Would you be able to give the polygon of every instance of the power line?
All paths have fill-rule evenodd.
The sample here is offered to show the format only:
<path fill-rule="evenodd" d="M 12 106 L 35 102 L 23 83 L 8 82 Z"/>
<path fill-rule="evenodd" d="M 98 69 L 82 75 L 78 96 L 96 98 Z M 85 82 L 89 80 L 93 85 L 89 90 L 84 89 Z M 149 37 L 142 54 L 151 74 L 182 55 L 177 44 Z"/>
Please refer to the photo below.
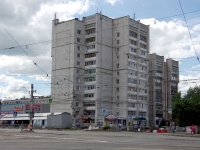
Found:
<path fill-rule="evenodd" d="M 48 74 L 38 65 L 35 61 L 34 62 L 32 58 L 30 58 L 30 57 L 26 52 L 19 44 L 14 38 L 2 24 L 0 23 L 2 27 L 7 33 L 8 35 L 9 33 L 9 36 L 16 42 L 14 43 L 18 43 L 17 44 L 21 49 L 27 56 L 34 64 L 35 65 L 39 68 L 40 68 L 41 72 L 42 70 L 48 77 Z"/>
<path fill-rule="evenodd" d="M 181 0 L 179 0 L 179 3 L 183 14 L 184 18 L 188 31 L 192 44 L 195 51 L 196 56 L 199 63 L 200 63 L 200 61 L 195 48 L 192 38 L 188 25 L 184 12 L 181 4 Z"/>

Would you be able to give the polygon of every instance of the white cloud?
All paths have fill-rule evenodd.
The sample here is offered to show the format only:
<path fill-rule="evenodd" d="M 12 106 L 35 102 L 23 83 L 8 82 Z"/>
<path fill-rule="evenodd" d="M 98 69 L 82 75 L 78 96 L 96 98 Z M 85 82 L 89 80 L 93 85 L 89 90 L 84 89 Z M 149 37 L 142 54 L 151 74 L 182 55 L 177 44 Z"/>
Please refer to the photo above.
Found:
<path fill-rule="evenodd" d="M 2 74 L 0 76 L 1 85 L 0 86 L 0 99 L 15 99 L 20 98 L 25 96 L 26 97 L 30 97 L 29 95 L 30 85 L 28 81 L 25 81 L 21 79 L 16 79 L 13 77 L 6 76 Z M 3 83 L 3 87 L 2 85 Z"/>
<path fill-rule="evenodd" d="M 168 22 L 162 21 L 161 22 L 153 18 L 151 19 L 145 19 L 140 21 L 144 23 L 150 25 L 150 53 L 154 52 L 158 54 L 158 55 L 162 55 L 166 58 L 170 57 L 171 58 L 186 58 L 191 57 L 196 55 L 190 38 L 189 35 L 188 30 L 183 21 L 175 19 Z M 199 29 L 199 25 L 196 25 L 192 30 L 191 28 L 190 32 L 195 34 L 196 36 L 193 37 L 193 41 L 195 44 L 195 48 L 197 51 L 197 53 L 200 53 L 200 43 L 198 42 L 200 38 L 200 31 L 196 30 Z"/>
<path fill-rule="evenodd" d="M 107 2 L 111 4 L 112 5 L 113 5 L 117 2 L 122 2 L 122 0 L 104 0 Z"/>

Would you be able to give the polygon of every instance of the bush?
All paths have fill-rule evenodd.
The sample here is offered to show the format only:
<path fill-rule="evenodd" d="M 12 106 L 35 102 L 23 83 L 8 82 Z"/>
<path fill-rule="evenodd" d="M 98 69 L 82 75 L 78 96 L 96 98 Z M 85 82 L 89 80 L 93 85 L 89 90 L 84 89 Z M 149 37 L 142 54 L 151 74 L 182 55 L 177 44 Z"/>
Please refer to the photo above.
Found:
<path fill-rule="evenodd" d="M 110 126 L 105 126 L 101 129 L 106 130 L 110 129 Z"/>

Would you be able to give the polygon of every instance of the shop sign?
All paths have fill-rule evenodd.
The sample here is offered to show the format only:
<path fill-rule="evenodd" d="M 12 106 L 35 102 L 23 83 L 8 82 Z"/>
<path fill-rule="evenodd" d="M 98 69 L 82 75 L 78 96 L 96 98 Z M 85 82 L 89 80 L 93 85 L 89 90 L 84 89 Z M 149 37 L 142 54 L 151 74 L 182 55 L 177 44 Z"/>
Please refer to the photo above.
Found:
<path fill-rule="evenodd" d="M 40 104 L 33 104 L 32 106 L 32 110 L 35 111 L 40 111 Z M 26 104 L 26 110 L 30 111 L 30 104 Z"/>
<path fill-rule="evenodd" d="M 118 119 L 117 116 L 113 115 L 109 115 L 104 118 L 107 120 L 117 120 Z"/>
<path fill-rule="evenodd" d="M 23 111 L 23 106 L 21 105 L 16 106 L 14 107 L 14 111 Z"/>

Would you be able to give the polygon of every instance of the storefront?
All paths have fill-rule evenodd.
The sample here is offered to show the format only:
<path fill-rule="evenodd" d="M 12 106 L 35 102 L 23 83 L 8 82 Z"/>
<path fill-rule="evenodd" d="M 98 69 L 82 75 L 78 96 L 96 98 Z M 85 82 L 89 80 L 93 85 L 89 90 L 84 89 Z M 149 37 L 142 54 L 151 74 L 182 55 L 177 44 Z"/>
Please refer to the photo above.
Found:
<path fill-rule="evenodd" d="M 107 115 L 105 118 L 105 126 L 111 126 L 119 122 L 116 121 L 118 121 L 118 117 L 114 115 Z"/>

